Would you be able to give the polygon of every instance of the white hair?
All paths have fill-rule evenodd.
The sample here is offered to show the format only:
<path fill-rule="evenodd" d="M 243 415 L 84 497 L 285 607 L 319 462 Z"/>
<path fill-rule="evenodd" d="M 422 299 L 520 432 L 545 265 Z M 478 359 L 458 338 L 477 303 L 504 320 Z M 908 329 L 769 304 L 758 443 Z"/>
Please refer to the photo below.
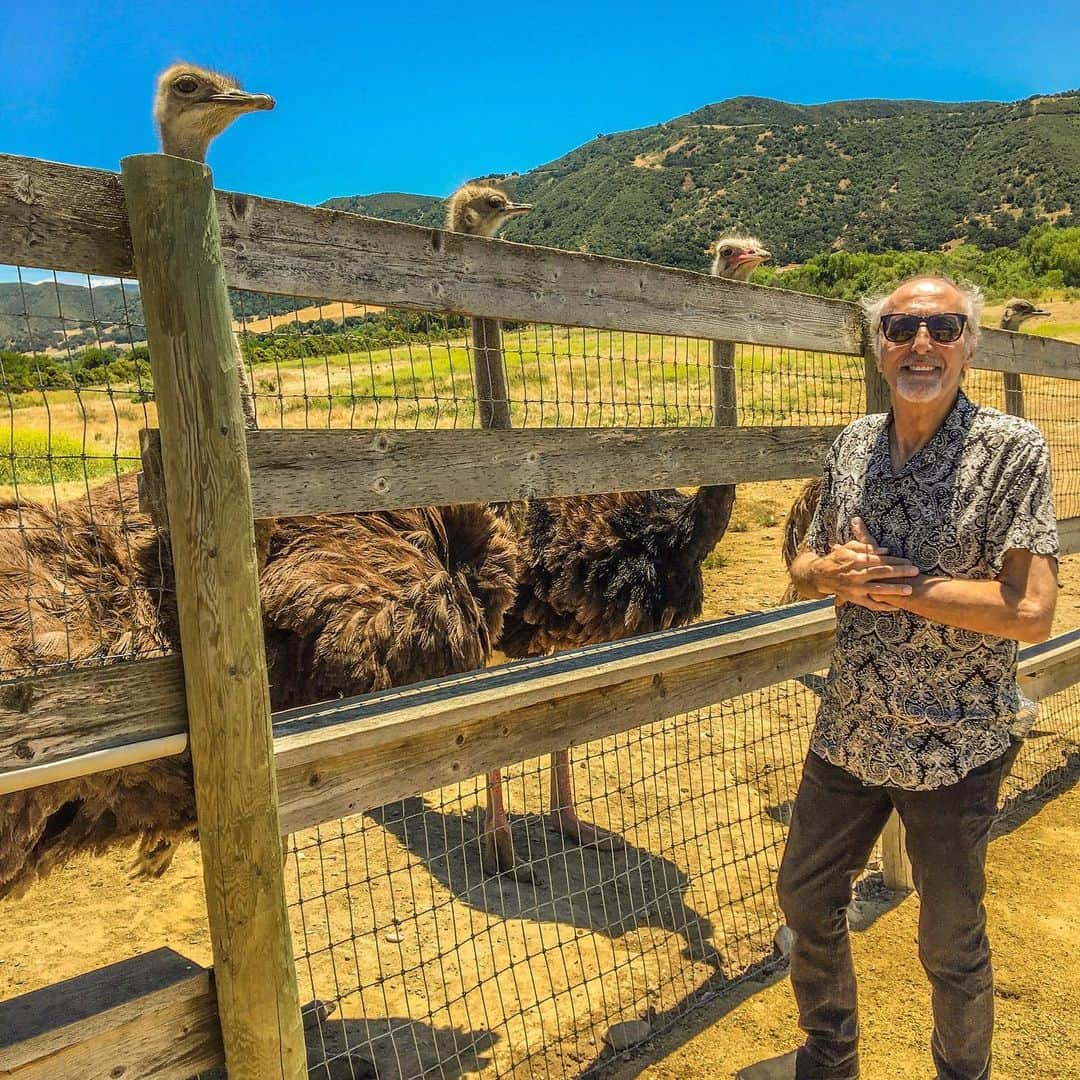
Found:
<path fill-rule="evenodd" d="M 985 300 L 982 290 L 973 283 L 956 280 L 944 274 L 917 274 L 896 283 L 885 291 L 866 295 L 859 302 L 864 313 L 869 334 L 869 344 L 874 356 L 880 357 L 880 341 L 878 332 L 884 307 L 887 301 L 898 289 L 912 281 L 923 279 L 939 280 L 952 285 L 960 294 L 963 300 L 963 312 L 967 317 L 966 331 L 972 352 L 979 341 L 980 320 Z"/>

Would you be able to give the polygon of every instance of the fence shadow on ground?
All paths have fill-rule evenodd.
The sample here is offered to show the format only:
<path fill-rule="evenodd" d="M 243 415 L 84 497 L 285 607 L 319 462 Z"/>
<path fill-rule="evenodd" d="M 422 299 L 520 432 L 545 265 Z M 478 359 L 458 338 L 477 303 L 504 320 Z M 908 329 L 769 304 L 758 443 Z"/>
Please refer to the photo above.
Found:
<path fill-rule="evenodd" d="M 478 1073 L 491 1063 L 487 1054 L 499 1036 L 484 1029 L 439 1028 L 404 1017 L 396 1017 L 368 1020 L 330 1016 L 305 1032 L 308 1060 L 309 1080 L 407 1080 L 418 1077 L 436 1076 L 443 1080 L 455 1080 Z M 197 1080 L 227 1080 L 224 1067 L 201 1073 Z"/>
<path fill-rule="evenodd" d="M 476 813 L 445 813 L 427 806 L 418 796 L 375 809 L 366 815 L 383 826 L 460 901 L 500 917 L 562 923 L 617 938 L 644 927 L 655 927 L 676 934 L 686 942 L 685 957 L 722 969 L 723 957 L 712 943 L 713 923 L 689 907 L 683 899 L 691 880 L 672 862 L 623 840 L 621 844 L 581 848 L 550 828 L 540 815 L 510 815 L 516 843 L 544 883 L 527 885 L 507 874 L 486 876 L 480 864 L 480 823 Z"/>

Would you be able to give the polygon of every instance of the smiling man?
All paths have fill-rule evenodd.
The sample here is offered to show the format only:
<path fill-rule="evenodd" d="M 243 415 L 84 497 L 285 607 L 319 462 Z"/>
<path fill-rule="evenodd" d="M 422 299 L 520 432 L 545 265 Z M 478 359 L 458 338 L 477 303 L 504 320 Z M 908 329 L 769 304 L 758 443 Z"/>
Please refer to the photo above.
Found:
<path fill-rule="evenodd" d="M 920 277 L 905 282 L 882 300 L 866 305 L 880 370 L 890 389 L 891 412 L 862 418 L 846 428 L 827 455 L 820 503 L 803 550 L 789 570 L 804 597 L 836 597 L 837 638 L 777 884 L 780 902 L 793 935 L 791 980 L 807 1041 L 795 1052 L 748 1067 L 737 1075 L 745 1080 L 851 1080 L 859 1075 L 856 988 L 845 913 L 853 884 L 893 808 L 904 822 L 913 875 L 920 898 L 919 955 L 931 983 L 934 1026 L 931 1050 L 938 1080 L 981 1080 L 989 1076 L 993 1010 L 993 983 L 983 904 L 985 855 L 1001 782 L 1033 717 L 1033 706 L 1020 695 L 1016 680 L 1017 642 L 1048 638 L 1055 606 L 1057 541 L 1047 446 L 1037 427 L 1021 419 L 972 404 L 961 388 L 977 344 L 980 295 L 940 278 Z"/>

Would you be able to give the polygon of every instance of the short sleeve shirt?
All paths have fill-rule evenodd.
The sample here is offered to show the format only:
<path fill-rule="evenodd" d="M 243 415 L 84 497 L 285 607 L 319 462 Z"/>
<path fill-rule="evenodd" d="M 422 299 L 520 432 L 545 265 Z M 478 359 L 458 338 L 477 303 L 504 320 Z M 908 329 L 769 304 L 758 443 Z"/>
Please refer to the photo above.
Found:
<path fill-rule="evenodd" d="M 1007 551 L 1015 547 L 1054 557 L 1058 551 L 1048 451 L 1043 435 L 1030 422 L 973 404 L 962 392 L 942 426 L 896 475 L 892 470 L 889 447 L 891 413 L 866 416 L 845 428 L 826 457 L 821 499 L 806 538 L 807 546 L 820 554 L 852 538 L 851 521 L 858 515 L 881 546 L 915 563 L 924 574 L 990 580 L 999 574 Z M 1034 720 L 1034 706 L 1020 695 L 1016 679 L 1017 642 L 939 623 L 906 611 L 878 612 L 847 602 L 838 608 L 836 642 L 811 745 L 815 753 L 869 783 L 926 791 L 957 782 L 971 770 L 1005 752 L 1013 734 L 1023 734 Z"/>

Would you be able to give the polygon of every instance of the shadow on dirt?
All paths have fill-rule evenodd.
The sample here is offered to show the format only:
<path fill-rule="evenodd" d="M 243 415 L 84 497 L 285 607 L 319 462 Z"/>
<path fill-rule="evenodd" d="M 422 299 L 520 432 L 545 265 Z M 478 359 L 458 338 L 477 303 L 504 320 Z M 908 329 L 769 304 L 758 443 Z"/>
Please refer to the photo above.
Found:
<path fill-rule="evenodd" d="M 683 937 L 686 957 L 721 969 L 723 958 L 712 943 L 713 924 L 689 907 L 684 900 L 690 878 L 673 863 L 626 842 L 580 848 L 546 826 L 544 819 L 536 815 L 512 815 L 511 822 L 519 854 L 524 854 L 540 882 L 522 883 L 509 874 L 485 875 L 480 863 L 480 823 L 477 815 L 446 813 L 430 808 L 418 796 L 374 810 L 369 815 L 399 840 L 457 898 L 475 908 L 507 918 L 563 923 L 615 938 L 645 927 L 660 928 Z"/>

